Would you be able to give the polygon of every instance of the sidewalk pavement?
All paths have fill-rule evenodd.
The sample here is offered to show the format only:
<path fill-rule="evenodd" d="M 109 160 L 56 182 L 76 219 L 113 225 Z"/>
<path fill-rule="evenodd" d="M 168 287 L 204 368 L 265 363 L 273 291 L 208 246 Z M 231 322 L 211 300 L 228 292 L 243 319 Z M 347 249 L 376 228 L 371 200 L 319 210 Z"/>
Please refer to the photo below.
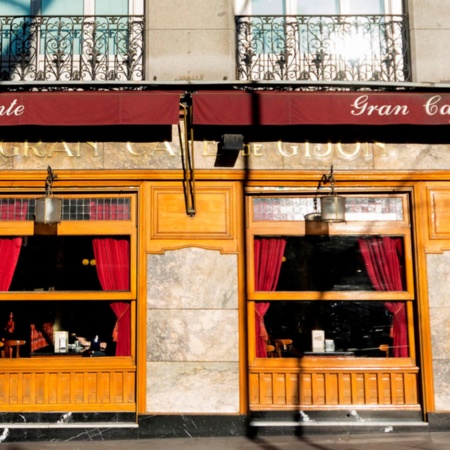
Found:
<path fill-rule="evenodd" d="M 263 436 L 252 439 L 244 437 L 183 438 L 148 439 L 136 440 L 85 441 L 69 441 L 0 443 L 0 450 L 46 450 L 50 449 L 67 450 L 188 450 L 253 450 L 257 449 L 268 450 L 402 450 L 410 449 L 419 450 L 450 450 L 450 432 L 413 432 L 409 433 L 388 433 L 328 435 L 298 436 Z"/>

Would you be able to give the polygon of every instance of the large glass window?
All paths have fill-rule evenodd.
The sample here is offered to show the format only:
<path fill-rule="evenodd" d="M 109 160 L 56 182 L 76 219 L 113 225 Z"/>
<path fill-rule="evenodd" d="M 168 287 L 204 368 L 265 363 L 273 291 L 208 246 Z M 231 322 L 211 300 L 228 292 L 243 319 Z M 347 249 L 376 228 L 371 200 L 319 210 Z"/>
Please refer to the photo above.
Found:
<path fill-rule="evenodd" d="M 405 195 L 350 196 L 346 204 L 347 222 L 333 224 L 310 233 L 305 220 L 313 199 L 306 196 L 248 196 L 249 211 L 248 238 L 250 258 L 251 286 L 249 292 L 250 305 L 254 311 L 255 353 L 257 358 L 276 357 L 303 357 L 311 355 L 365 357 L 408 357 L 412 354 L 409 330 L 413 320 L 412 316 L 414 296 L 411 278 L 412 264 L 408 209 Z M 314 335 L 318 335 L 322 346 L 315 345 Z"/>
<path fill-rule="evenodd" d="M 21 356 L 45 356 L 65 354 L 69 356 L 131 356 L 133 330 L 132 315 L 136 308 L 136 279 L 132 277 L 136 266 L 136 233 L 135 194 L 122 195 L 107 194 L 67 196 L 62 194 L 62 219 L 60 223 L 51 225 L 34 223 L 33 219 L 36 211 L 35 196 L 25 195 L 18 197 L 4 196 L 0 200 L 0 338 L 4 342 L 3 353 L 19 351 Z M 10 341 L 20 341 L 19 346 Z"/>

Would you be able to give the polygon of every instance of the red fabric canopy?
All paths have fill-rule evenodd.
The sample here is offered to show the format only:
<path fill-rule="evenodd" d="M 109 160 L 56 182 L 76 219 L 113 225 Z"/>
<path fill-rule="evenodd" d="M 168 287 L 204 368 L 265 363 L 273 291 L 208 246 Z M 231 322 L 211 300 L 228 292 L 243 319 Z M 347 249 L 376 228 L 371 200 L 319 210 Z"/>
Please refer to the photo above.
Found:
<path fill-rule="evenodd" d="M 152 91 L 76 92 L 44 92 L 0 93 L 0 126 L 29 125 L 74 126 L 83 125 L 90 126 L 113 125 L 170 125 L 179 123 L 179 114 L 180 92 L 160 92 Z"/>
<path fill-rule="evenodd" d="M 383 92 L 312 92 L 260 91 L 249 92 L 245 91 L 224 91 L 216 92 L 206 91 L 193 94 L 193 104 L 194 124 L 201 125 L 394 125 L 448 125 L 450 120 L 450 93 Z"/>

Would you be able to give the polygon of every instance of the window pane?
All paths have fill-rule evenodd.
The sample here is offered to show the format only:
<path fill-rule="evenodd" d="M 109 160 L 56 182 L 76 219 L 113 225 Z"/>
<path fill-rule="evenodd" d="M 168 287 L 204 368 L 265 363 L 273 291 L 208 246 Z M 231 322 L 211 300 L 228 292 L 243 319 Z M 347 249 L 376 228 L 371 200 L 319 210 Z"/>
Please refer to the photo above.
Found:
<path fill-rule="evenodd" d="M 303 15 L 332 14 L 339 14 L 339 0 L 321 0 L 317 1 L 305 0 L 297 0 L 297 14 Z"/>
<path fill-rule="evenodd" d="M 0 15 L 5 16 L 26 15 L 30 15 L 31 0 L 17 0 L 13 1 L 9 0 L 0 0 Z"/>
<path fill-rule="evenodd" d="M 252 15 L 272 15 L 287 14 L 285 6 L 285 0 L 252 0 Z"/>
<path fill-rule="evenodd" d="M 405 291 L 405 283 L 403 248 L 403 237 L 357 236 L 342 236 L 314 235 L 312 236 L 285 236 L 286 244 L 275 291 L 316 291 L 320 292 L 333 291 Z M 393 273 L 386 273 L 383 268 L 379 269 L 378 264 L 385 266 L 388 260 Z M 264 250 L 261 245 L 260 253 L 255 256 L 255 260 L 265 261 Z M 262 239 L 276 239 L 272 238 L 255 237 L 255 242 Z M 279 263 L 271 260 L 271 264 Z"/>
<path fill-rule="evenodd" d="M 113 0 L 115 1 L 107 0 L 95 0 L 95 15 L 128 15 L 128 0 Z"/>
<path fill-rule="evenodd" d="M 97 262 L 94 257 L 93 236 L 31 236 L 23 237 L 17 264 L 9 291 L 98 291 L 102 290 L 98 273 Z M 128 240 L 128 236 L 115 237 L 119 241 Z M 126 261 L 124 270 L 128 270 L 129 261 Z M 108 238 L 104 236 L 100 238 Z"/>
<path fill-rule="evenodd" d="M 302 197 L 257 197 L 252 199 L 253 205 L 253 221 L 300 221 L 304 220 L 306 215 L 314 211 L 314 198 Z M 402 198 L 398 197 L 346 197 L 345 211 L 346 221 L 403 221 L 404 219 Z M 320 202 L 317 202 L 317 206 L 320 207 Z"/>
<path fill-rule="evenodd" d="M 307 356 L 312 350 L 312 330 L 323 330 L 325 339 L 334 341 L 335 352 L 348 352 L 349 356 L 368 357 L 405 356 L 409 354 L 407 339 L 407 329 L 405 320 L 398 328 L 405 334 L 401 337 L 392 333 L 393 328 L 394 316 L 387 307 L 385 302 L 359 301 L 342 301 L 338 302 L 320 301 L 272 301 L 264 317 L 265 324 L 271 344 L 276 344 L 277 339 L 293 341 L 281 350 L 281 357 L 296 357 Z M 405 302 L 397 302 L 396 304 L 405 308 Z"/>
<path fill-rule="evenodd" d="M 16 339 L 25 341 L 24 345 L 20 347 L 20 357 L 30 356 L 32 351 L 36 354 L 54 354 L 53 331 L 67 331 L 69 336 L 69 344 L 75 344 L 75 337 L 85 338 L 80 341 L 89 343 L 84 347 L 77 349 L 83 356 L 82 349 L 88 351 L 87 346 L 91 342 L 98 336 L 98 341 L 106 344 L 104 356 L 115 356 L 115 343 L 112 339 L 112 335 L 116 321 L 116 316 L 110 305 L 110 301 L 50 301 L 0 302 L 0 316 L 2 337 L 6 339 Z M 11 312 L 14 325 L 12 332 L 3 329 L 10 320 Z"/>
<path fill-rule="evenodd" d="M 384 0 L 363 0 L 365 1 L 357 0 L 342 0 L 342 9 L 341 13 L 346 14 L 384 14 Z"/>
<path fill-rule="evenodd" d="M 43 15 L 84 15 L 84 0 L 57 1 L 53 0 L 42 0 L 42 4 L 41 13 Z"/>

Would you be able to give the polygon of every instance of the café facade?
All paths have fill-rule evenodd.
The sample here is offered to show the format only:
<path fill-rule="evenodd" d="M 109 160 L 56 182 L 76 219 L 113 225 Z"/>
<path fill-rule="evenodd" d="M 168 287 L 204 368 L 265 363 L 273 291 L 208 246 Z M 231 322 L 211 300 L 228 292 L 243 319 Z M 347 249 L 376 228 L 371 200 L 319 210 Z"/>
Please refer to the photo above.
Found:
<path fill-rule="evenodd" d="M 450 95 L 446 86 L 406 85 L 376 91 L 367 86 L 349 88 L 338 85 L 324 91 L 319 86 L 240 83 L 211 86 L 193 84 L 97 91 L 5 92 L 0 93 L 0 185 L 1 271 L 0 317 L 3 343 L 0 370 L 0 415 L 10 440 L 35 432 L 39 439 L 71 435 L 86 436 L 94 426 L 102 437 L 143 437 L 244 433 L 247 426 L 278 426 L 270 421 L 288 418 L 290 427 L 335 423 L 427 427 L 444 430 L 450 419 L 448 376 L 450 369 L 448 282 L 450 275 L 450 144 L 447 133 L 450 119 Z M 61 217 L 56 220 L 37 220 L 40 199 L 61 202 Z M 345 217 L 327 219 L 320 206 L 324 198 L 343 200 Z"/>

